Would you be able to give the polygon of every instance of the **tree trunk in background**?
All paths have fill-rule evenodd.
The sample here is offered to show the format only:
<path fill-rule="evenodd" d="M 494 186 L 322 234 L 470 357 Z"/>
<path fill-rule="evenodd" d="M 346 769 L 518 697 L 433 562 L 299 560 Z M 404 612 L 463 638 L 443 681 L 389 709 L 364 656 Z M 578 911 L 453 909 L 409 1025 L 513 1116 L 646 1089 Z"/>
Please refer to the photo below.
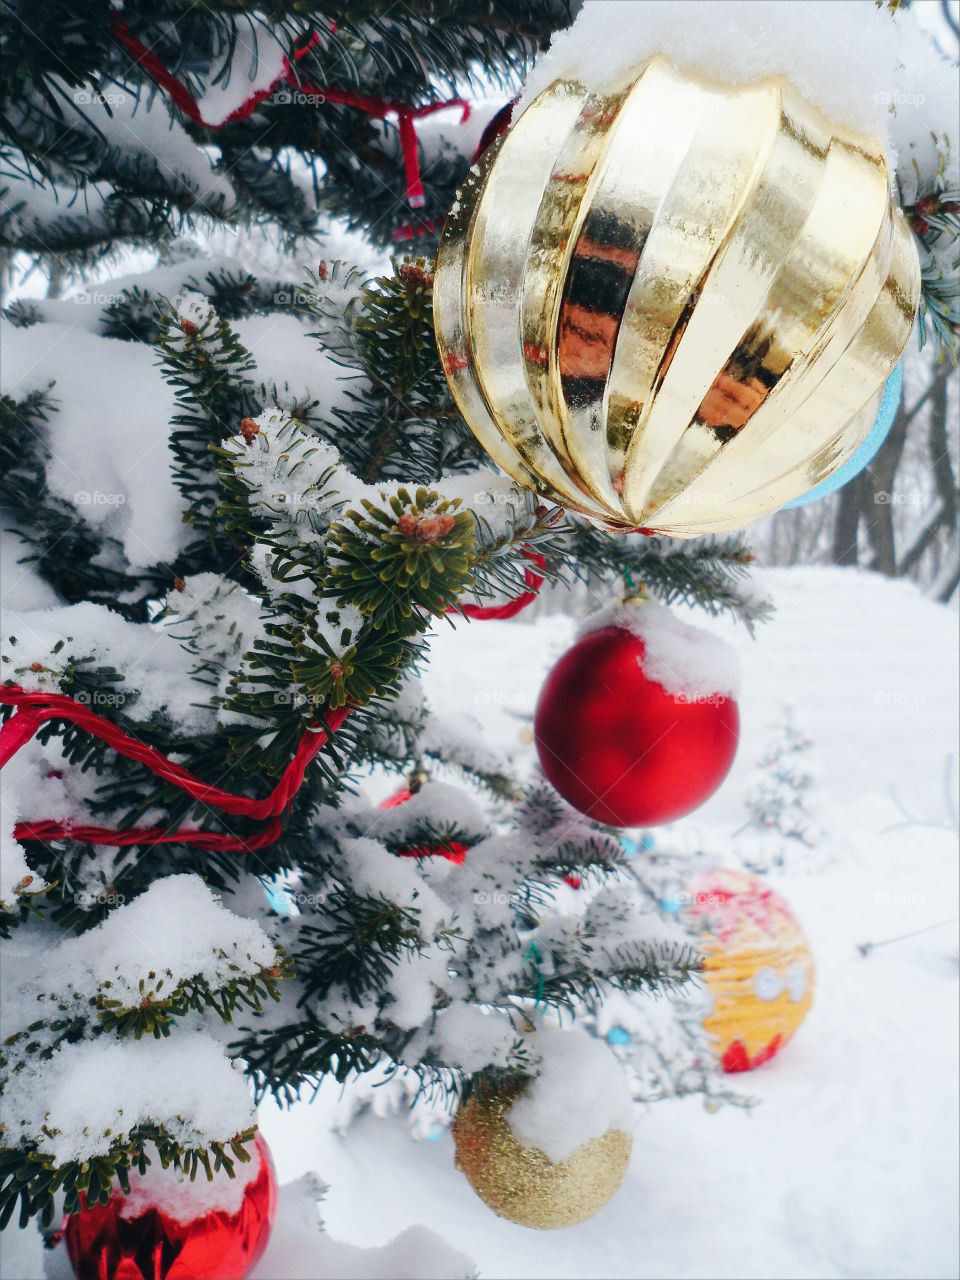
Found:
<path fill-rule="evenodd" d="M 858 533 L 860 517 L 860 496 L 859 492 L 862 477 L 857 476 L 840 490 L 836 517 L 834 527 L 832 561 L 837 565 L 856 565 L 858 561 Z"/>
<path fill-rule="evenodd" d="M 889 576 L 895 576 L 897 571 L 893 516 L 894 512 L 895 477 L 903 452 L 909 424 L 913 415 L 901 402 L 891 429 L 879 451 L 860 478 L 860 509 L 872 554 L 872 568 Z"/>
<path fill-rule="evenodd" d="M 46 297 L 50 299 L 59 299 L 62 295 L 67 279 L 67 273 L 62 263 L 57 257 L 51 261 Z"/>

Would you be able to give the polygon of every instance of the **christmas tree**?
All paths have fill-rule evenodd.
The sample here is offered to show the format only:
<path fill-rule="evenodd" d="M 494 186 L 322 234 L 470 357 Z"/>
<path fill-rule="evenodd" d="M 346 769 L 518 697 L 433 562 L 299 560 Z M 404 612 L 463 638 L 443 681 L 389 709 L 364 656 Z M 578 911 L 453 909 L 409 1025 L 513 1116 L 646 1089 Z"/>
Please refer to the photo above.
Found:
<path fill-rule="evenodd" d="M 464 625 L 492 599 L 523 597 L 543 574 L 556 581 L 642 579 L 655 594 L 756 620 L 768 607 L 744 582 L 749 555 L 739 535 L 686 545 L 603 536 L 498 476 L 455 409 L 434 347 L 429 260 L 404 258 L 378 277 L 326 258 L 306 278 L 249 271 L 241 246 L 267 223 L 315 262 L 343 220 L 382 243 L 414 233 L 425 248 L 471 157 L 443 134 L 420 146 L 368 108 L 370 98 L 427 114 L 441 85 L 467 92 L 479 74 L 504 85 L 569 13 L 551 1 L 533 6 L 437 4 L 387 17 L 377 5 L 307 19 L 291 4 L 262 15 L 219 6 L 10 12 L 3 50 L 7 173 L 2 226 L 9 267 L 80 282 L 132 249 L 153 253 L 155 266 L 86 288 L 73 298 L 15 302 L 5 322 L 4 535 L 18 580 L 4 623 L 6 739 L 3 917 L 8 937 L 2 1219 L 58 1227 L 56 1212 L 102 1202 L 157 1160 L 201 1181 L 249 1161 L 255 1125 L 250 1093 L 289 1099 L 319 1082 L 393 1064 L 452 1090 L 480 1073 L 522 1082 L 538 1065 L 524 1030 L 535 1010 L 572 1008 L 608 989 L 655 990 L 680 985 L 699 962 L 693 950 L 616 894 L 596 896 L 585 916 L 567 922 L 549 906 L 565 875 L 615 876 L 624 858 L 618 841 L 539 787 L 525 790 L 467 720 L 426 708 L 416 680 L 438 621 Z M 404 804 L 382 811 L 363 799 L 357 776 L 375 766 L 428 778 Z M 195 243 L 219 219 L 240 229 L 236 261 L 204 256 Z M 292 381 L 289 351 L 310 349 L 310 381 Z M 69 66 L 54 50 L 70 37 Z"/>
<path fill-rule="evenodd" d="M 818 817 L 818 777 L 813 758 L 813 742 L 798 724 L 794 707 L 785 704 L 777 721 L 772 725 L 768 741 L 749 782 L 744 797 L 749 816 L 748 822 L 738 833 L 738 853 L 744 866 L 755 872 L 808 870 L 823 866 L 829 857 L 827 833 Z"/>
<path fill-rule="evenodd" d="M 568 1127 L 585 1146 L 622 1138 L 606 1076 L 576 1036 L 541 1026 L 545 1012 L 595 1015 L 604 993 L 675 991 L 701 966 L 697 951 L 628 886 L 621 842 L 537 781 L 527 786 L 463 716 L 427 706 L 418 683 L 436 626 L 464 627 L 518 611 L 543 583 L 585 582 L 610 601 L 642 584 L 655 599 L 761 622 L 770 604 L 747 580 L 751 554 L 739 532 L 680 542 L 599 528 L 496 470 L 455 403 L 433 329 L 434 250 L 457 190 L 500 127 L 523 70 L 572 15 L 563 0 L 327 5 L 146 4 L 28 5 L 8 4 L 0 50 L 4 144 L 0 238 L 7 281 L 44 272 L 49 296 L 14 300 L 3 318 L 2 450 L 5 563 L 15 568 L 4 624 L 2 913 L 5 987 L 0 1224 L 53 1231 L 130 1192 L 142 1202 L 158 1165 L 183 1174 L 164 1212 L 237 1211 L 237 1183 L 247 1212 L 266 1164 L 256 1141 L 256 1099 L 293 1100 L 327 1078 L 403 1069 L 461 1099 L 465 1125 L 491 1124 L 498 1101 L 579 1071 L 595 1086 Z M 402 254 L 378 273 L 327 251 L 351 232 Z M 365 798 L 362 780 L 377 768 L 417 782 L 386 809 Z M 565 877 L 607 882 L 575 916 L 554 907 Z M 232 257 L 205 250 L 225 227 L 237 237 Z M 498 100 L 471 115 L 466 101 L 484 91 Z M 734 428 L 709 426 L 718 449 Z"/>

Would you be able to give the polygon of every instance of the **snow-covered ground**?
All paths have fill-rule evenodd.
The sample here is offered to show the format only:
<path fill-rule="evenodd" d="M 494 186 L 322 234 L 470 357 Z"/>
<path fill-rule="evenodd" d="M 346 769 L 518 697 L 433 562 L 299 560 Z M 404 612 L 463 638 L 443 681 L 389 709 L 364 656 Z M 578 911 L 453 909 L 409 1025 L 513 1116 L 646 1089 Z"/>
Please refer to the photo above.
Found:
<path fill-rule="evenodd" d="M 529 1231 L 499 1219 L 480 1203 L 453 1164 L 452 1140 L 414 1141 L 404 1120 L 363 1115 L 342 1138 L 335 1129 L 344 1104 L 335 1085 L 286 1113 L 266 1105 L 261 1118 L 283 1182 L 312 1170 L 330 1185 L 323 1212 L 330 1235 L 366 1246 L 380 1245 L 414 1223 L 425 1223 L 474 1259 L 483 1277 L 947 1277 L 957 1276 L 958 1130 L 957 1097 L 958 1048 L 957 835 L 949 814 L 956 805 L 958 635 L 955 611 L 924 600 L 912 586 L 849 570 L 793 569 L 766 573 L 779 613 L 753 640 L 733 623 L 696 619 L 737 645 L 743 663 L 742 744 L 735 768 L 717 797 L 681 825 L 693 847 L 722 851 L 744 818 L 743 789 L 772 716 L 791 699 L 815 740 L 840 859 L 823 874 L 774 879 L 807 928 L 817 963 L 817 995 L 811 1014 L 787 1050 L 740 1082 L 761 1103 L 750 1112 L 731 1107 L 710 1115 L 696 1099 L 664 1102 L 637 1114 L 633 1160 L 625 1185 L 600 1215 L 578 1227 L 552 1233 Z M 470 712 L 484 723 L 492 741 L 517 753 L 531 752 L 524 732 L 542 677 L 572 640 L 573 620 L 549 614 L 533 623 L 480 623 L 438 629 L 426 686 L 433 707 Z M 862 956 L 857 946 L 927 929 Z M 255 1274 L 262 1280 L 285 1280 L 269 1268 L 269 1254 Z M 412 1255 L 406 1276 L 425 1275 Z"/>

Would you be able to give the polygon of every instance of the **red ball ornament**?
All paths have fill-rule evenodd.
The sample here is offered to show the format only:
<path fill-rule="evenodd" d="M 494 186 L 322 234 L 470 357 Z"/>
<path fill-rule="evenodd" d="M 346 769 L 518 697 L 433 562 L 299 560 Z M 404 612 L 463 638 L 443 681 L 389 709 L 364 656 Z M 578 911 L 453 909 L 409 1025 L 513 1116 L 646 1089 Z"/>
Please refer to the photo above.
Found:
<path fill-rule="evenodd" d="M 737 751 L 740 715 L 736 701 L 726 693 L 687 692 L 664 674 L 664 651 L 669 655 L 671 639 L 677 639 L 678 665 L 683 666 L 681 651 L 687 636 L 696 636 L 700 648 L 711 643 L 705 633 L 683 626 L 659 605 L 638 606 L 652 611 L 658 626 L 669 620 L 667 631 L 658 633 L 656 673 L 676 686 L 673 692 L 648 672 L 648 642 L 640 631 L 613 624 L 585 634 L 557 663 L 547 677 L 534 714 L 535 739 L 542 769 L 548 780 L 569 804 L 594 820 L 619 827 L 647 826 L 676 820 L 703 804 L 725 779 Z"/>
<path fill-rule="evenodd" d="M 151 1192 L 146 1190 L 154 1178 L 174 1178 L 172 1171 L 149 1170 L 145 1180 L 131 1174 L 131 1202 L 121 1193 L 114 1194 L 106 1205 L 97 1204 L 67 1218 L 65 1225 L 66 1246 L 77 1280 L 239 1280 L 248 1275 L 266 1248 L 277 1207 L 277 1180 L 268 1148 L 259 1133 L 255 1140 L 255 1168 L 249 1181 L 237 1188 L 240 1198 L 236 1208 L 212 1208 L 190 1219 L 182 1214 L 194 1187 L 201 1203 L 209 1184 L 184 1182 L 176 1185 L 176 1200 L 163 1198 L 163 1207 L 151 1201 Z M 247 1166 L 238 1165 L 238 1178 L 247 1174 Z"/>

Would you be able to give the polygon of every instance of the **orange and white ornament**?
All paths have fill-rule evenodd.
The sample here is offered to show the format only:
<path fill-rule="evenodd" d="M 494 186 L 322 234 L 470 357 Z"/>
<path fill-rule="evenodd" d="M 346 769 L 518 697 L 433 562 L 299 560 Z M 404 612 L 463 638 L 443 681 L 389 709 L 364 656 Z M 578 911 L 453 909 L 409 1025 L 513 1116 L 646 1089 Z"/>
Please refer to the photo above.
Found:
<path fill-rule="evenodd" d="M 812 1004 L 815 966 L 807 938 L 786 900 L 759 877 L 740 869 L 717 869 L 700 875 L 687 899 L 684 913 L 698 934 L 697 943 L 705 958 L 705 982 L 713 1005 L 703 1022 L 726 1072 L 751 1070 L 772 1058 L 794 1035 Z"/>

